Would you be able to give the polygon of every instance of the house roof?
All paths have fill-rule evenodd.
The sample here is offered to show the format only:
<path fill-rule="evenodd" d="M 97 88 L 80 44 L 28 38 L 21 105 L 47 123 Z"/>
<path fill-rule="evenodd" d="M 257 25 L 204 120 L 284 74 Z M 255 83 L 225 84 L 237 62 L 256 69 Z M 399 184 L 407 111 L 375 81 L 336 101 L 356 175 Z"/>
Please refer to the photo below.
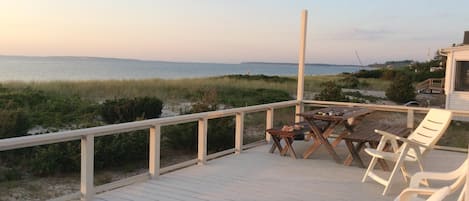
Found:
<path fill-rule="evenodd" d="M 454 52 L 459 51 L 469 51 L 469 45 L 460 45 L 462 46 L 458 46 L 445 48 L 440 49 L 439 52 L 444 53 Z"/>

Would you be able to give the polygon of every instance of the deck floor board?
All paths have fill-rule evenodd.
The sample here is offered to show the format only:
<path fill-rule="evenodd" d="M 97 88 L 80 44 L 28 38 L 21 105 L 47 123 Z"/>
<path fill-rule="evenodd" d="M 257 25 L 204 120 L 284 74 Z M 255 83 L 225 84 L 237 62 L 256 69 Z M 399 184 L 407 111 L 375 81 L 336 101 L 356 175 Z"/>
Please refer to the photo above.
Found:
<path fill-rule="evenodd" d="M 361 184 L 361 179 L 365 170 L 357 167 L 350 167 L 335 163 L 325 151 L 321 148 L 308 159 L 296 159 L 278 156 L 278 152 L 273 154 L 267 153 L 270 146 L 266 145 L 247 150 L 238 155 L 231 155 L 210 161 L 205 165 L 197 165 L 162 175 L 159 178 L 131 185 L 96 195 L 96 200 L 147 201 L 153 200 L 166 201 L 275 201 L 294 201 L 313 200 L 318 201 L 341 200 L 345 201 L 354 200 L 393 200 L 405 186 L 404 180 L 398 181 L 392 186 L 391 191 L 386 197 L 381 195 L 383 188 L 380 184 L 369 181 Z M 424 162 L 427 170 L 436 171 L 447 171 L 459 166 L 467 156 L 461 153 L 433 150 L 425 157 Z M 309 142 L 294 142 L 295 149 L 299 155 L 306 149 Z M 340 157 L 345 158 L 347 151 L 344 145 L 339 145 L 338 150 Z"/>

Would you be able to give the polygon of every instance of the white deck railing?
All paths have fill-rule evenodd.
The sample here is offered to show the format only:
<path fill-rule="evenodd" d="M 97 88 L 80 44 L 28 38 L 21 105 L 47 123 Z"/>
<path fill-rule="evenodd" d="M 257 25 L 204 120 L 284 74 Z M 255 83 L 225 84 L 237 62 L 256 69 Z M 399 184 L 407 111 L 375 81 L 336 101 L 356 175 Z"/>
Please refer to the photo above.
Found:
<path fill-rule="evenodd" d="M 302 107 L 305 105 L 324 107 L 335 105 L 348 106 L 357 106 L 379 111 L 403 112 L 407 113 L 407 126 L 413 129 L 414 119 L 414 113 L 426 113 L 429 109 L 425 108 L 398 106 L 352 103 L 324 101 L 295 101 L 297 100 L 260 105 L 215 111 L 147 120 L 111 125 L 68 131 L 45 134 L 4 139 L 0 140 L 0 151 L 11 150 L 16 149 L 76 140 L 81 140 L 81 181 L 80 192 L 56 198 L 55 200 L 65 200 L 81 198 L 83 200 L 91 200 L 95 193 L 106 191 L 116 188 L 152 178 L 157 178 L 160 174 L 196 164 L 203 164 L 208 160 L 224 155 L 234 153 L 240 153 L 244 148 L 248 148 L 256 145 L 256 143 L 249 145 L 243 145 L 244 125 L 244 116 L 246 113 L 261 112 L 266 111 L 266 129 L 273 127 L 275 109 L 293 106 Z M 99 186 L 94 187 L 94 138 L 100 136 L 111 135 L 126 132 L 140 130 L 149 129 L 149 172 Z M 198 150 L 197 159 L 194 159 L 164 168 L 160 168 L 160 158 L 161 126 L 180 124 L 194 121 L 198 121 Z M 235 133 L 235 148 L 209 155 L 207 155 L 207 132 L 208 120 L 225 117 L 234 115 L 236 120 Z M 469 111 L 453 111 L 455 116 L 469 117 Z M 461 149 L 444 147 L 439 148 L 450 150 L 464 151 L 467 149 Z M 270 141 L 269 135 L 266 135 L 266 142 Z"/>
<path fill-rule="evenodd" d="M 160 174 L 195 164 L 204 164 L 207 160 L 235 152 L 240 153 L 243 149 L 244 115 L 247 113 L 266 111 L 266 128 L 273 127 L 274 109 L 298 105 L 301 103 L 295 100 L 275 103 L 208 112 L 139 121 L 68 131 L 45 134 L 4 139 L 0 140 L 0 151 L 23 148 L 77 140 L 81 140 L 81 179 L 80 192 L 58 198 L 54 200 L 65 200 L 81 198 L 83 200 L 91 200 L 94 194 L 112 189 L 140 181 L 158 177 Z M 140 130 L 149 129 L 149 169 L 148 173 L 135 176 L 111 183 L 95 187 L 94 184 L 94 138 L 100 136 L 111 135 L 126 132 Z M 198 121 L 198 150 L 197 159 L 191 160 L 164 168 L 160 168 L 160 156 L 161 126 L 180 124 L 194 121 Z M 215 154 L 207 155 L 207 128 L 209 119 L 221 118 L 234 115 L 236 120 L 235 133 L 235 148 L 223 151 Z M 265 140 L 270 141 L 268 134 Z M 244 147 L 248 147 L 252 145 L 244 145 Z"/>

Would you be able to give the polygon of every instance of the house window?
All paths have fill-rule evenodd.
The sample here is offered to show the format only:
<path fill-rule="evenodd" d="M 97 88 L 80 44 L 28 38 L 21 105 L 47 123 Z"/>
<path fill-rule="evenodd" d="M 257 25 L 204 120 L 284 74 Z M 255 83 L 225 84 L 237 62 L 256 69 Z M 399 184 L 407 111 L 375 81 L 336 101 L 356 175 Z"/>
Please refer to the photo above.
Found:
<path fill-rule="evenodd" d="M 469 61 L 457 61 L 456 64 L 455 86 L 455 91 L 469 91 Z"/>

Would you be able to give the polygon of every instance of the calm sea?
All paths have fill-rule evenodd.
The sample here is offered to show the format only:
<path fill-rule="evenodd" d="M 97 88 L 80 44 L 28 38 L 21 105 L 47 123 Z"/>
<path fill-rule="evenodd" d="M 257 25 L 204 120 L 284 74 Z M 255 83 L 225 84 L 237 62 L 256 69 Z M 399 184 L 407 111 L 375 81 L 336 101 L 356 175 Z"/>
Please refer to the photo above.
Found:
<path fill-rule="evenodd" d="M 0 56 L 0 81 L 10 81 L 14 80 L 25 81 L 75 80 L 98 80 L 121 79 L 137 79 L 158 78 L 167 79 L 190 78 L 216 76 L 232 74 L 258 74 L 288 76 L 297 76 L 297 66 L 288 64 L 243 63 L 239 64 L 197 63 L 186 63 L 172 62 L 150 61 L 123 59 L 103 58 L 77 57 L 34 57 L 12 56 Z M 356 66 L 342 66 L 313 64 L 305 66 L 305 74 L 312 75 L 337 74 L 343 72 L 354 72 L 360 69 Z"/>

